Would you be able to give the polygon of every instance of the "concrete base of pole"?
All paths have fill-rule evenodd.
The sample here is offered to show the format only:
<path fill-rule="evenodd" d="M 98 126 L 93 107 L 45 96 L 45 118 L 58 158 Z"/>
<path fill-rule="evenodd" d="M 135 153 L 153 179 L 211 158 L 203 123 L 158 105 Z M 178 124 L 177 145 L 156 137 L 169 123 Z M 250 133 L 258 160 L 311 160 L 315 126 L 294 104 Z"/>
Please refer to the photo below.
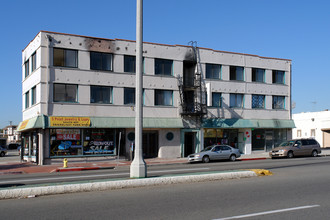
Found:
<path fill-rule="evenodd" d="M 147 168 L 145 162 L 143 160 L 141 161 L 134 159 L 132 163 L 131 162 L 130 171 L 130 177 L 133 178 L 145 178 L 147 175 Z"/>

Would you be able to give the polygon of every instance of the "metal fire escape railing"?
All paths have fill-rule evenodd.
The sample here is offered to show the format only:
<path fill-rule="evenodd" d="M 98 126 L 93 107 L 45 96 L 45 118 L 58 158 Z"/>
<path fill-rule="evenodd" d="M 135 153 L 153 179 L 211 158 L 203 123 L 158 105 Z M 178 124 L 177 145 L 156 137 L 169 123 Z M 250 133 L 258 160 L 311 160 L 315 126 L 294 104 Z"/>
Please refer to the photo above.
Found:
<path fill-rule="evenodd" d="M 196 41 L 189 42 L 192 48 L 194 57 L 194 62 L 196 62 L 194 77 L 193 79 L 189 79 L 189 81 L 194 83 L 185 83 L 181 77 L 178 78 L 178 85 L 180 94 L 181 108 L 181 112 L 180 110 L 181 115 L 194 116 L 198 116 L 201 118 L 207 114 L 206 99 L 206 89 L 204 81 L 203 81 L 201 64 L 200 61 L 200 56 Z M 188 93 L 193 94 L 193 97 L 186 97 Z M 193 98 L 193 103 L 191 100 Z M 186 100 L 189 98 L 190 100 Z"/>

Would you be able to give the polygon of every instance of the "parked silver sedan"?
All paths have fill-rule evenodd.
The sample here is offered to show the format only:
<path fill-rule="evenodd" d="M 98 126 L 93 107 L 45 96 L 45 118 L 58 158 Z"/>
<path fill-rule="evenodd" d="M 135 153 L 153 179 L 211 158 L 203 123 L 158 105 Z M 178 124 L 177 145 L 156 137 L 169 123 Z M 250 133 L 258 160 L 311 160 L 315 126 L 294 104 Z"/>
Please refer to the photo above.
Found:
<path fill-rule="evenodd" d="M 239 149 L 234 148 L 227 145 L 212 145 L 202 150 L 201 152 L 189 155 L 188 158 L 188 162 L 202 162 L 207 163 L 211 161 L 209 160 L 226 160 L 235 161 L 236 159 L 237 158 L 241 156 Z"/>

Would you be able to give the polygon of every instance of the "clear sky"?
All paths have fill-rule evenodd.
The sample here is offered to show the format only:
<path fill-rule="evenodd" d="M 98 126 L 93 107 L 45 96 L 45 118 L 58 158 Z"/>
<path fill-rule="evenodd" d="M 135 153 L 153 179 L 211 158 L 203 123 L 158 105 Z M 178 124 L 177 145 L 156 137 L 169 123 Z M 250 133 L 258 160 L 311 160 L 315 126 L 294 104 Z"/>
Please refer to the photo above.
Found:
<path fill-rule="evenodd" d="M 330 71 L 327 67 L 330 61 L 330 1 L 326 0 L 191 0 L 144 0 L 144 41 L 158 43 L 187 45 L 189 41 L 197 41 L 199 46 L 219 50 L 252 54 L 269 57 L 292 59 L 292 99 L 296 104 L 293 113 L 330 109 Z M 96 1 L 70 0 L 45 1 L 41 0 L 28 1 L 24 0 L 2 0 L 0 11 L 0 25 L 1 29 L 0 40 L 0 76 L 0 128 L 5 127 L 11 121 L 16 125 L 22 120 L 22 61 L 21 52 L 40 30 L 114 39 L 112 38 L 135 40 L 135 30 L 136 0 L 100 0 Z"/>

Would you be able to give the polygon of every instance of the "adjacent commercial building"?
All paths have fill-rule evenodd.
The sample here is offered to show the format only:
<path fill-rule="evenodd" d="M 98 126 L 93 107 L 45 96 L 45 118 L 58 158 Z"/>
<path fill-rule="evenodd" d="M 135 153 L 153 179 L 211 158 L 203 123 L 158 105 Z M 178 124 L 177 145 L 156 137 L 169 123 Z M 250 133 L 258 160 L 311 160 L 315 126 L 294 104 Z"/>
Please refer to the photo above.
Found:
<path fill-rule="evenodd" d="M 178 158 L 199 151 L 210 144 L 219 143 L 226 144 L 239 148 L 242 153 L 250 154 L 254 151 L 267 151 L 283 140 L 290 138 L 294 124 L 291 118 L 291 60 L 271 58 L 254 55 L 227 52 L 197 47 L 194 41 L 189 46 L 143 43 L 144 68 L 143 83 L 143 157 Z M 41 31 L 22 52 L 22 81 L 23 119 L 18 128 L 22 135 L 24 159 L 43 164 L 50 163 L 52 158 L 71 157 L 114 156 L 119 155 L 129 159 L 134 145 L 135 89 L 135 41 L 116 39 L 107 39 Z"/>
<path fill-rule="evenodd" d="M 316 139 L 323 148 L 330 147 L 330 111 L 326 110 L 325 111 L 317 112 L 305 112 L 301 113 L 293 114 L 293 119 L 296 126 L 297 127 L 293 129 L 293 135 L 292 133 L 293 138 L 312 138 Z"/>

